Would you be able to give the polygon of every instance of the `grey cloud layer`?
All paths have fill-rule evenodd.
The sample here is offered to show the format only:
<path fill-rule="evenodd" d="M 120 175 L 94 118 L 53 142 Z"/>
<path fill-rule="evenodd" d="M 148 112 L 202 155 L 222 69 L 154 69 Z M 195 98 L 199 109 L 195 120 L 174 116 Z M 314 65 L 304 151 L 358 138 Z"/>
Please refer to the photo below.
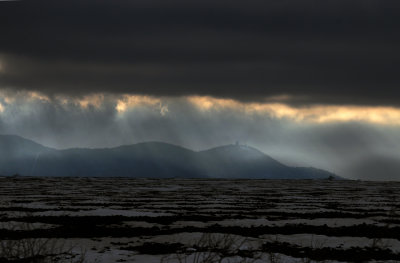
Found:
<path fill-rule="evenodd" d="M 398 65 L 400 61 L 400 38 L 397 32 L 400 25 L 400 2 L 391 0 L 321 1 L 314 0 L 252 1 L 168 1 L 78 0 L 64 1 L 27 0 L 18 2 L 5 2 L 0 4 L 0 63 L 4 64 L 0 74 L 0 87 L 37 90 L 52 94 L 83 94 L 95 92 L 128 93 L 175 96 L 194 94 L 236 98 L 242 100 L 261 100 L 267 97 L 284 94 L 292 96 L 291 103 L 363 104 L 378 105 L 399 105 L 399 90 Z"/>

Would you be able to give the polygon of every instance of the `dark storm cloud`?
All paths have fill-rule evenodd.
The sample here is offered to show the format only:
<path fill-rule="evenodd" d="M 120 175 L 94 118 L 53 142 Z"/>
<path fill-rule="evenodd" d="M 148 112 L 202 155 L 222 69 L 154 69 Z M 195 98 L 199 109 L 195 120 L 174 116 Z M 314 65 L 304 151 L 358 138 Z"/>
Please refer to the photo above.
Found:
<path fill-rule="evenodd" d="M 38 90 L 51 94 L 82 94 L 95 92 L 128 93 L 177 96 L 194 94 L 227 97 L 243 100 L 261 100 L 267 97 L 285 94 L 292 96 L 291 103 L 366 104 L 399 105 L 399 89 L 398 66 L 400 58 L 398 29 L 400 25 L 400 2 L 387 0 L 323 1 L 314 0 L 250 1 L 162 1 L 156 0 L 122 1 L 89 0 L 53 1 L 26 0 L 18 2 L 0 2 L 0 63 L 4 64 L 0 72 L 0 87 Z"/>

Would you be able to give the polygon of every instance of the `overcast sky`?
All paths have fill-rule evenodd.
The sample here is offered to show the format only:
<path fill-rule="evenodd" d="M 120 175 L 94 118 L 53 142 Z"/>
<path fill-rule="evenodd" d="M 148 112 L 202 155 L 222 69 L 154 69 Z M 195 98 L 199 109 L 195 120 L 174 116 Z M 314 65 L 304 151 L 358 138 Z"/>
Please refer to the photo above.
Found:
<path fill-rule="evenodd" d="M 268 1 L 264 0 L 228 1 L 188 0 L 184 1 L 134 0 L 27 0 L 23 1 L 0 1 L 0 133 L 18 134 L 55 148 L 80 147 L 106 147 L 152 140 L 165 141 L 198 150 L 238 141 L 249 144 L 287 164 L 316 166 L 353 179 L 400 179 L 400 91 L 399 87 L 400 39 L 400 2 L 396 0 L 292 0 Z"/>

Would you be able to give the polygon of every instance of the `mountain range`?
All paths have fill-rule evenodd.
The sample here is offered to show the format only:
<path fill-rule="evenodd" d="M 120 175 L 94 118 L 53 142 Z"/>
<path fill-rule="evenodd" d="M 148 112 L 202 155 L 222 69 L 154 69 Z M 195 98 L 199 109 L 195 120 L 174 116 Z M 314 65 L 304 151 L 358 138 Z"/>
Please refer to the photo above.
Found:
<path fill-rule="evenodd" d="M 290 167 L 279 162 L 258 150 L 252 147 L 240 145 L 230 145 L 222 146 L 203 151 L 193 151 L 182 147 L 160 142 L 148 142 L 122 146 L 112 148 L 94 149 L 79 148 L 60 150 L 46 147 L 35 142 L 15 135 L 0 135 L 0 174 L 7 176 L 17 174 L 27 176 L 79 176 L 108 177 L 135 177 L 158 178 L 246 178 L 269 179 L 314 179 L 341 178 L 329 172 L 311 167 Z"/>

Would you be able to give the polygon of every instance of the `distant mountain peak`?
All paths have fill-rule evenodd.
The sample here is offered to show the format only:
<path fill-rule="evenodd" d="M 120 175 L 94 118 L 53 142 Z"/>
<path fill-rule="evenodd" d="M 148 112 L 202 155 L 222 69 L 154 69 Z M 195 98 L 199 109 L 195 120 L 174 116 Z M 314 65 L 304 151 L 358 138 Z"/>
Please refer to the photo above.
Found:
<path fill-rule="evenodd" d="M 218 150 L 225 151 L 223 150 L 229 151 L 227 150 L 245 151 L 256 151 L 261 153 L 259 150 L 253 147 L 247 145 L 235 144 L 227 144 L 229 145 L 224 145 L 211 148 L 205 151 Z"/>
<path fill-rule="evenodd" d="M 203 154 L 213 154 L 223 156 L 226 158 L 238 159 L 245 160 L 249 161 L 247 160 L 261 159 L 261 158 L 265 159 L 274 160 L 273 159 L 264 153 L 257 149 L 253 147 L 245 145 L 235 144 L 230 144 L 228 145 L 220 146 L 209 149 L 201 152 Z"/>
<path fill-rule="evenodd" d="M 21 136 L 5 134 L 6 135 L 0 135 L 0 154 L 8 154 L 17 153 L 17 152 L 22 154 L 35 153 L 39 151 L 43 151 L 51 149 L 33 141 L 22 137 Z"/>

